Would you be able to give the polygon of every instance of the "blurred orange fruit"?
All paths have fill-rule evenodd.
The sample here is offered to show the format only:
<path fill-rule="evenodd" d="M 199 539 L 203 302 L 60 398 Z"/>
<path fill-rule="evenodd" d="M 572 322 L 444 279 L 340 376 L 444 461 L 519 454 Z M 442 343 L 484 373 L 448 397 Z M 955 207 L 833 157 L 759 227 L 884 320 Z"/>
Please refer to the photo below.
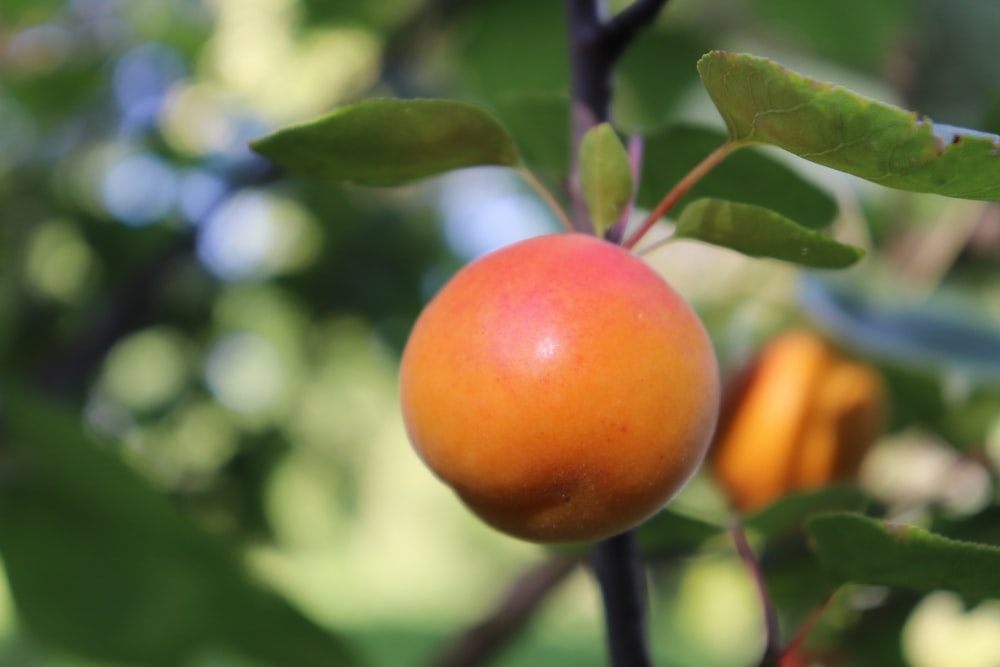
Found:
<path fill-rule="evenodd" d="M 756 510 L 793 491 L 810 489 L 854 478 L 865 453 L 884 429 L 886 394 L 879 374 L 869 366 L 847 359 L 819 335 L 802 329 L 781 334 L 764 347 L 749 369 L 734 383 L 711 452 L 711 469 L 734 506 L 744 512 Z"/>

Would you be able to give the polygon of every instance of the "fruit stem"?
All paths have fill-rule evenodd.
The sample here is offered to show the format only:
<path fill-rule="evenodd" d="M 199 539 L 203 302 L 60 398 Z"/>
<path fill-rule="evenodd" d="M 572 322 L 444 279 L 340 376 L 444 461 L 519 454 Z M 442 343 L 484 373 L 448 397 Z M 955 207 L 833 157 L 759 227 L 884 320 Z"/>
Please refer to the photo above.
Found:
<path fill-rule="evenodd" d="M 777 664 L 781 654 L 780 643 L 780 631 L 776 611 L 771 600 L 761 566 L 748 542 L 744 528 L 740 522 L 736 521 L 731 526 L 729 531 L 738 554 L 749 572 L 757 589 L 763 612 L 766 635 L 765 649 L 761 665 Z"/>
<path fill-rule="evenodd" d="M 650 213 L 640 227 L 621 245 L 626 249 L 632 249 L 638 242 L 660 218 L 664 217 L 683 196 L 702 178 L 740 145 L 728 140 L 714 150 L 692 169 L 679 181 L 673 187 Z"/>
<path fill-rule="evenodd" d="M 528 184 L 532 186 L 541 197 L 556 216 L 560 223 L 568 232 L 572 232 L 576 231 L 572 223 L 559 203 L 554 196 L 534 174 L 530 170 L 525 167 L 521 167 L 518 171 Z"/>
<path fill-rule="evenodd" d="M 646 584 L 644 570 L 639 556 L 635 531 L 628 531 L 597 544 L 591 560 L 591 565 L 600 588 L 604 606 L 609 651 L 612 667 L 652 667 L 645 622 Z"/>

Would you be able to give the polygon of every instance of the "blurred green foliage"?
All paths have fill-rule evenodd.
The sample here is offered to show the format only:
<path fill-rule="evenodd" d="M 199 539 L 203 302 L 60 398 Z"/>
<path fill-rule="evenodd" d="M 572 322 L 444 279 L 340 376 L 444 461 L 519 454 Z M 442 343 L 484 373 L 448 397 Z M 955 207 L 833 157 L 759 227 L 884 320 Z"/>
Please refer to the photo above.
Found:
<path fill-rule="evenodd" d="M 492 170 L 471 181 L 440 179 L 384 191 L 291 180 L 248 151 L 247 141 L 345 103 L 376 96 L 440 96 L 485 104 L 508 123 L 528 162 L 556 185 L 566 168 L 567 41 L 561 3 L 439 0 L 339 3 L 314 0 L 4 1 L 0 19 L 0 431 L 0 664 L 22 667 L 249 667 L 328 664 L 430 665 L 453 637 L 488 613 L 517 572 L 549 557 L 545 550 L 500 537 L 477 523 L 426 473 L 407 446 L 396 408 L 395 366 L 410 326 L 427 299 L 469 255 L 455 230 L 483 230 L 484 244 L 509 231 L 476 221 L 527 196 Z M 837 283 L 802 283 L 800 270 L 681 243 L 647 257 L 701 309 L 728 374 L 776 329 L 808 319 L 850 351 L 885 370 L 894 403 L 891 429 L 861 479 L 873 513 L 900 515 L 953 539 L 996 543 L 996 472 L 1000 459 L 1000 378 L 955 352 L 954 323 L 994 333 L 1000 321 L 1000 213 L 995 205 L 884 191 L 795 161 L 781 167 L 749 151 L 702 183 L 707 193 L 784 206 L 825 221 L 838 201 L 837 237 L 867 248 L 868 259 Z M 674 0 L 623 61 L 614 113 L 621 129 L 651 132 L 649 155 L 669 155 L 671 127 L 697 124 L 709 151 L 722 123 L 697 85 L 694 61 L 707 48 L 746 49 L 951 123 L 998 131 L 1000 76 L 993 46 L 1000 5 L 992 1 L 800 3 L 771 0 Z M 700 477 L 639 535 L 651 558 L 652 637 L 658 665 L 748 665 L 759 655 L 761 631 L 753 588 L 719 527 L 729 518 L 710 479 Z M 841 586 L 808 646 L 819 659 L 862 665 L 942 665 L 912 627 L 961 623 L 964 613 L 939 596 Z M 598 665 L 604 662 L 601 614 L 593 584 L 581 570 L 556 590 L 495 664 Z M 751 526 L 787 636 L 836 585 L 820 568 L 803 535 L 768 528 L 805 508 L 842 509 L 855 495 L 789 500 Z M 639 203 L 649 207 L 675 171 L 650 165 Z M 482 202 L 456 208 L 456 188 Z M 879 307 L 883 296 L 904 309 Z"/>

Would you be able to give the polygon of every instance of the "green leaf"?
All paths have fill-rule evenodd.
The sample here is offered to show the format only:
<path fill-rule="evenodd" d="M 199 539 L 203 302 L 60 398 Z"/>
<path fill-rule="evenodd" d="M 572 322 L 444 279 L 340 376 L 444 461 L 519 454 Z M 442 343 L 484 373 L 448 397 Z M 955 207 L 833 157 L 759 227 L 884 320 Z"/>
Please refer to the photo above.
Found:
<path fill-rule="evenodd" d="M 1000 506 L 993 504 L 984 508 L 974 515 L 939 514 L 934 517 L 931 530 L 948 538 L 989 544 L 1000 548 Z"/>
<path fill-rule="evenodd" d="M 568 34 L 564 9 L 559 2 L 539 2 L 535 0 L 477 0 L 473 11 L 460 11 L 461 18 L 447 32 L 449 40 L 457 48 L 448 55 L 466 83 L 480 96 L 493 102 L 513 92 L 565 90 L 569 88 Z"/>
<path fill-rule="evenodd" d="M 187 663 L 206 646 L 226 646 L 262 663 L 302 667 L 324 664 L 358 664 L 346 645 L 302 616 L 281 599 L 259 588 L 244 572 L 237 557 L 188 520 L 109 452 L 109 446 L 92 442 L 82 430 L 78 417 L 36 399 L 8 392 L 4 394 L 4 476 L 0 488 L 0 548 L 19 619 L 41 641 L 92 659 L 167 667 Z"/>
<path fill-rule="evenodd" d="M 905 0 L 840 0 L 836 3 L 806 2 L 799 0 L 752 0 L 751 9 L 766 26 L 769 35 L 777 29 L 787 28 L 787 37 L 797 45 L 828 58 L 882 75 L 893 48 L 898 48 L 897 38 L 913 13 L 912 4 Z"/>
<path fill-rule="evenodd" d="M 737 142 L 772 144 L 806 159 L 892 188 L 979 200 L 1000 200 L 1000 136 L 936 124 L 911 112 L 862 97 L 856 93 L 794 73 L 769 60 L 748 55 L 714 51 L 700 58 L 697 69 L 714 103 L 724 119 L 732 139 Z"/>
<path fill-rule="evenodd" d="M 760 510 L 744 520 L 744 526 L 768 536 L 776 536 L 801 530 L 807 520 L 817 514 L 838 511 L 860 511 L 867 503 L 867 497 L 857 487 L 846 485 L 835 485 L 820 489 L 793 493 L 785 496 L 768 506 Z"/>
<path fill-rule="evenodd" d="M 836 204 L 829 194 L 788 167 L 759 149 L 743 149 L 732 153 L 706 175 L 679 201 L 678 207 L 702 197 L 719 197 L 770 208 L 807 227 L 815 229 L 829 226 L 837 212 Z M 710 153 L 728 140 L 725 134 L 708 128 L 680 124 L 670 126 L 645 138 L 643 150 L 644 155 L 636 204 L 651 211 L 669 190 Z"/>
<path fill-rule="evenodd" d="M 669 510 L 662 510 L 638 527 L 637 532 L 639 547 L 643 554 L 655 558 L 659 558 L 689 554 L 699 549 L 704 542 L 726 532 L 723 527 Z"/>
<path fill-rule="evenodd" d="M 852 514 L 831 514 L 814 518 L 807 525 L 813 548 L 825 569 L 842 582 L 889 586 L 917 591 L 950 590 L 972 601 L 990 598 L 1000 598 L 1000 548 L 944 538 L 917 527 L 880 521 Z"/>
<path fill-rule="evenodd" d="M 612 127 L 607 123 L 602 123 L 590 129 L 583 137 L 580 148 L 580 175 L 582 192 L 598 235 L 621 218 L 633 196 L 633 181 L 628 154 Z"/>
<path fill-rule="evenodd" d="M 697 71 L 691 66 L 708 48 L 701 37 L 690 30 L 665 29 L 658 25 L 640 32 L 628 46 L 615 71 L 615 89 L 612 101 L 611 116 L 615 127 L 625 132 L 643 134 L 662 127 L 667 123 L 688 92 L 697 83 Z"/>
<path fill-rule="evenodd" d="M 462 102 L 447 100 L 430 100 L 373 99 L 346 106 L 316 120 L 285 128 L 251 143 L 254 150 L 290 169 L 317 180 L 379 186 L 394 185 L 466 167 L 485 165 L 518 166 L 520 162 L 517 149 L 510 135 L 494 116 L 482 108 Z"/>
<path fill-rule="evenodd" d="M 906 49 L 909 73 L 905 91 L 908 103 L 930 115 L 962 125 L 977 127 L 1000 133 L 1000 127 L 990 123 L 986 115 L 990 105 L 1000 100 L 1000 62 L 995 53 L 996 28 L 1000 25 L 1000 3 L 977 0 L 948 0 L 924 5 L 908 4 L 914 20 L 910 35 L 930 37 L 917 39 Z"/>
<path fill-rule="evenodd" d="M 676 236 L 702 241 L 734 250 L 750 256 L 774 258 L 814 268 L 844 268 L 858 261 L 864 255 L 861 249 L 840 243 L 818 232 L 803 227 L 774 211 L 758 206 L 716 199 L 705 198 L 691 203 L 683 210 L 677 223 Z"/>
<path fill-rule="evenodd" d="M 546 172 L 557 178 L 564 178 L 570 171 L 570 101 L 568 95 L 550 92 L 527 92 L 506 96 L 496 105 L 501 120 L 514 137 L 524 163 L 533 171 Z"/>

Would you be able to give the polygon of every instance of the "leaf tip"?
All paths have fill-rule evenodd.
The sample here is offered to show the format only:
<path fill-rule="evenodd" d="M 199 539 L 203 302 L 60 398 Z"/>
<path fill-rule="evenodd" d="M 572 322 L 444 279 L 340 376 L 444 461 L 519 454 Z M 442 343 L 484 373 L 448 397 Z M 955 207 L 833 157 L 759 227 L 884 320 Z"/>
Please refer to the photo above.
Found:
<path fill-rule="evenodd" d="M 266 156 L 267 146 L 269 135 L 247 141 L 247 147 L 254 152 Z"/>

